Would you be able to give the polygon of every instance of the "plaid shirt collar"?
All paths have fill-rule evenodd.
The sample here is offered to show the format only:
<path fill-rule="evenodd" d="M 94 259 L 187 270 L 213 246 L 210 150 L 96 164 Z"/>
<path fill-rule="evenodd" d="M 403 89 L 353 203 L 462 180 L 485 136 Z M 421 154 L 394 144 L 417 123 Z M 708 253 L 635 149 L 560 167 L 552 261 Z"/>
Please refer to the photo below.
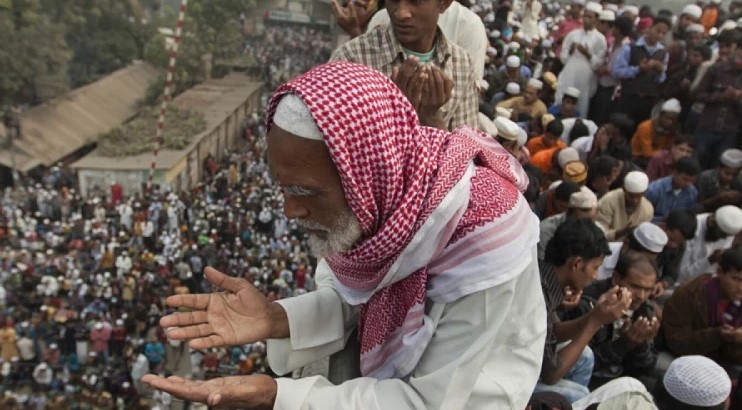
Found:
<path fill-rule="evenodd" d="M 386 64 L 394 65 L 397 61 L 402 62 L 406 59 L 404 49 L 394 34 L 392 25 L 388 24 L 384 30 L 383 42 L 391 46 L 384 47 L 382 51 L 382 57 Z M 445 62 L 452 57 L 447 40 L 439 27 L 437 27 L 435 39 L 434 43 L 435 51 L 433 59 L 438 67 L 442 67 Z"/>

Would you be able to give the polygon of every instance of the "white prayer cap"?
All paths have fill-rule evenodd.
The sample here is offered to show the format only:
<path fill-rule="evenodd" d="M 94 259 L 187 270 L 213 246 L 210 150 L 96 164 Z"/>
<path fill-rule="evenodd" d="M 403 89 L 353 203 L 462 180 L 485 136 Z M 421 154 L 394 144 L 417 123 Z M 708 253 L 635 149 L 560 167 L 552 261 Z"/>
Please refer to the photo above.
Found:
<path fill-rule="evenodd" d="M 717 4 L 717 5 L 722 3 L 722 0 L 711 0 L 712 5 L 713 4 Z"/>
<path fill-rule="evenodd" d="M 543 48 L 548 49 L 552 47 L 553 43 L 550 39 L 544 39 L 543 41 L 542 39 L 541 45 Z"/>
<path fill-rule="evenodd" d="M 642 222 L 633 232 L 633 236 L 642 247 L 651 252 L 656 253 L 661 253 L 668 241 L 668 236 L 660 227 L 650 222 Z"/>
<path fill-rule="evenodd" d="M 493 56 L 497 56 L 498 54 L 497 49 L 496 49 L 493 47 L 488 47 L 487 52 L 487 54 Z"/>
<path fill-rule="evenodd" d="M 588 1 L 585 7 L 585 11 L 594 12 L 592 13 L 600 14 L 602 10 L 602 6 L 598 3 L 593 1 Z"/>
<path fill-rule="evenodd" d="M 512 55 L 507 58 L 506 63 L 507 67 L 513 68 L 517 68 L 520 67 L 521 62 L 519 57 L 514 55 Z"/>
<path fill-rule="evenodd" d="M 677 99 L 673 98 L 667 100 L 662 104 L 661 108 L 661 112 L 675 113 L 678 114 L 682 111 L 682 108 L 680 103 Z"/>
<path fill-rule="evenodd" d="M 485 23 L 491 23 L 495 21 L 495 14 L 491 12 L 490 12 L 482 18 L 482 21 Z"/>
<path fill-rule="evenodd" d="M 729 236 L 737 235 L 742 229 L 742 210 L 734 205 L 727 205 L 719 208 L 715 213 L 715 220 L 720 229 Z"/>
<path fill-rule="evenodd" d="M 322 141 L 324 137 L 317 127 L 315 122 L 308 108 L 298 96 L 294 94 L 286 94 L 279 102 L 274 115 L 273 120 L 274 124 L 280 128 L 294 135 L 308 139 Z"/>
<path fill-rule="evenodd" d="M 741 17 L 737 20 L 736 25 L 736 26 L 738 29 L 742 29 L 742 17 Z"/>
<path fill-rule="evenodd" d="M 727 20 L 720 26 L 719 31 L 719 33 L 729 30 L 733 30 L 737 28 L 737 23 L 733 20 Z"/>
<path fill-rule="evenodd" d="M 479 89 L 480 90 L 484 91 L 488 90 L 489 86 L 489 84 L 486 80 L 482 79 L 478 79 L 480 80 L 477 80 L 477 85 Z"/>
<path fill-rule="evenodd" d="M 55 343 L 51 343 L 49 346 L 50 349 L 54 350 L 58 348 L 58 345 Z"/>
<path fill-rule="evenodd" d="M 95 324 L 95 329 L 97 330 L 101 330 L 103 328 L 103 324 L 100 322 L 99 322 Z"/>
<path fill-rule="evenodd" d="M 570 3 L 581 6 L 585 6 L 585 0 L 572 0 L 572 2 Z"/>
<path fill-rule="evenodd" d="M 512 141 L 516 141 L 517 139 L 519 126 L 511 120 L 503 117 L 497 117 L 494 121 L 494 125 L 496 126 L 499 136 L 507 140 Z"/>
<path fill-rule="evenodd" d="M 500 38 L 501 36 L 501 32 L 498 30 L 492 30 L 490 33 L 490 37 L 496 38 Z"/>
<path fill-rule="evenodd" d="M 519 127 L 517 137 L 517 143 L 518 147 L 522 147 L 526 145 L 528 139 L 528 135 L 526 131 L 526 130 L 521 127 Z"/>
<path fill-rule="evenodd" d="M 564 182 L 563 180 L 557 180 L 553 182 L 552 182 L 547 189 L 547 191 L 552 191 L 554 190 Z"/>
<path fill-rule="evenodd" d="M 487 134 L 492 137 L 496 137 L 498 133 L 498 130 L 492 120 L 483 113 L 479 112 L 478 115 L 478 126 L 479 130 Z"/>
<path fill-rule="evenodd" d="M 731 391 L 732 383 L 726 371 L 711 359 L 698 355 L 680 357 L 672 361 L 663 378 L 663 384 L 667 392 L 675 399 L 690 406 L 711 407 L 719 405 L 725 402 Z"/>
<path fill-rule="evenodd" d="M 512 112 L 510 109 L 503 107 L 496 107 L 495 112 L 496 117 L 503 117 L 509 119 L 512 117 Z"/>
<path fill-rule="evenodd" d="M 579 99 L 580 94 L 580 90 L 575 87 L 567 87 L 565 91 L 564 90 L 564 95 L 572 97 L 576 99 Z"/>
<path fill-rule="evenodd" d="M 607 10 L 613 11 L 614 13 L 618 12 L 619 8 L 617 4 L 610 3 L 606 5 L 605 8 Z"/>
<path fill-rule="evenodd" d="M 615 14 L 613 11 L 609 10 L 605 10 L 601 11 L 599 15 L 599 20 L 602 21 L 611 22 L 615 21 Z"/>
<path fill-rule="evenodd" d="M 44 362 L 43 362 L 39 364 L 39 368 L 43 370 L 43 369 L 47 369 L 48 368 L 48 364 Z"/>
<path fill-rule="evenodd" d="M 124 325 L 124 321 L 120 319 L 117 319 L 115 323 L 117 327 L 118 326 L 122 326 Z"/>
<path fill-rule="evenodd" d="M 532 43 L 533 39 L 531 36 L 527 35 L 526 34 L 523 38 L 524 41 L 528 44 Z"/>
<path fill-rule="evenodd" d="M 648 176 L 644 172 L 638 171 L 632 171 L 627 173 L 624 180 L 624 188 L 627 192 L 635 194 L 640 194 L 646 192 L 648 188 L 649 182 Z"/>
<path fill-rule="evenodd" d="M 520 93 L 520 87 L 517 83 L 513 82 L 511 82 L 506 85 L 506 90 L 505 88 L 506 93 L 513 95 L 521 94 Z"/>
<path fill-rule="evenodd" d="M 702 11 L 701 7 L 695 4 L 687 4 L 682 10 L 681 15 L 686 15 L 696 20 L 700 19 L 702 15 L 703 11 Z"/>
<path fill-rule="evenodd" d="M 721 156 L 720 161 L 722 165 L 728 168 L 742 168 L 742 150 L 736 148 L 732 148 L 724 151 Z"/>
<path fill-rule="evenodd" d="M 694 23 L 686 27 L 685 31 L 688 33 L 702 33 L 706 32 L 704 26 L 698 23 Z"/>
<path fill-rule="evenodd" d="M 508 48 L 511 50 L 515 51 L 519 50 L 521 46 L 519 42 L 513 41 L 508 44 Z"/>
<path fill-rule="evenodd" d="M 539 80 L 534 78 L 530 78 L 532 79 L 529 79 L 527 85 L 534 88 L 538 90 L 541 90 L 543 86 L 543 83 Z"/>
<path fill-rule="evenodd" d="M 129 382 L 124 382 L 123 381 L 122 386 L 124 389 L 128 389 L 131 386 Z"/>
<path fill-rule="evenodd" d="M 571 194 L 568 204 L 568 208 L 585 209 L 591 209 L 596 208 L 598 204 L 598 200 L 596 194 L 587 187 L 583 186 L 579 191 Z"/>
<path fill-rule="evenodd" d="M 639 8 L 636 6 L 630 5 L 626 5 L 628 6 L 624 6 L 619 12 L 619 15 L 622 15 L 626 13 L 630 13 L 636 15 L 640 14 L 639 13 Z"/>
<path fill-rule="evenodd" d="M 569 147 L 565 147 L 559 151 L 557 155 L 557 159 L 559 167 L 563 169 L 568 163 L 578 161 L 580 160 L 579 153 L 575 148 Z"/>

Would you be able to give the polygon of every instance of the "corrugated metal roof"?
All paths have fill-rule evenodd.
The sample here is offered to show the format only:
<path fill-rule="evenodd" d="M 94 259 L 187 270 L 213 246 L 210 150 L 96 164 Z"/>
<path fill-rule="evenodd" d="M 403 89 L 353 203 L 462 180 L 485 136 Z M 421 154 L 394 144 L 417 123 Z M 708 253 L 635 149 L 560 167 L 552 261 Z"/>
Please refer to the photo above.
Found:
<path fill-rule="evenodd" d="M 190 144 L 186 148 L 177 151 L 160 149 L 156 164 L 156 169 L 167 170 L 174 166 L 191 151 L 200 140 L 209 134 L 217 127 L 255 92 L 261 88 L 263 84 L 251 81 L 249 77 L 236 73 L 232 73 L 222 79 L 211 79 L 184 92 L 175 98 L 171 104 L 175 107 L 202 113 L 207 124 L 206 129 L 194 137 Z M 117 158 L 100 156 L 95 150 L 70 166 L 77 169 L 141 170 L 149 170 L 153 154 L 149 152 L 133 156 Z M 165 126 L 167 128 L 168 119 L 166 117 Z"/>
<path fill-rule="evenodd" d="M 143 62 L 136 62 L 95 82 L 77 89 L 54 101 L 32 108 L 21 116 L 23 138 L 13 141 L 16 152 L 16 163 L 19 170 L 26 171 L 40 164 L 49 166 L 95 140 L 102 134 L 128 120 L 138 112 L 140 102 L 144 96 L 149 85 L 158 75 L 158 70 L 150 64 Z M 0 163 L 11 167 L 10 154 L 4 146 L 0 151 Z"/>

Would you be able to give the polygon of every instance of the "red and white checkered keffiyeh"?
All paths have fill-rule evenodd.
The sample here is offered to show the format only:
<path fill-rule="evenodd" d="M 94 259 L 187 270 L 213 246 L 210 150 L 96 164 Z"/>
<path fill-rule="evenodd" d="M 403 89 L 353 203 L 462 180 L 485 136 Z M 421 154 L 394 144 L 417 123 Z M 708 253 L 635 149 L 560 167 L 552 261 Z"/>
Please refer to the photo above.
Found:
<path fill-rule="evenodd" d="M 326 259 L 334 276 L 334 285 L 346 302 L 360 306 L 359 330 L 362 374 L 379 378 L 406 377 L 415 367 L 435 330 L 424 312 L 426 298 L 446 302 L 504 282 L 518 275 L 531 260 L 532 249 L 538 238 L 538 223 L 520 192 L 526 188 L 528 180 L 518 162 L 501 146 L 480 132 L 468 127 L 461 127 L 451 133 L 421 126 L 413 107 L 392 81 L 368 67 L 348 62 L 336 62 L 317 67 L 279 88 L 269 103 L 266 127 L 270 129 L 278 102 L 287 92 L 300 96 L 313 116 L 338 170 L 349 206 L 360 222 L 364 239 L 347 252 Z"/>

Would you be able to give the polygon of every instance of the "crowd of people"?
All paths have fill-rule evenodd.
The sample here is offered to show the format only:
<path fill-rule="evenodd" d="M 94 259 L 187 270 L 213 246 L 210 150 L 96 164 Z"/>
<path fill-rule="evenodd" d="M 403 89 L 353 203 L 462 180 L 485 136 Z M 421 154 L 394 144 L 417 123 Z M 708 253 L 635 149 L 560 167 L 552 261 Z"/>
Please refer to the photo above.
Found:
<path fill-rule="evenodd" d="M 536 255 L 547 316 L 543 357 L 530 408 L 721 408 L 742 406 L 737 382 L 742 372 L 742 209 L 742 152 L 739 148 L 742 98 L 742 2 L 734 1 L 724 11 L 719 0 L 707 0 L 685 5 L 679 13 L 615 2 L 518 0 L 465 2 L 388 0 L 385 4 L 369 2 L 332 3 L 340 36 L 308 28 L 268 27 L 263 34 L 247 39 L 244 52 L 260 61 L 269 90 L 326 61 L 349 61 L 369 66 L 391 79 L 412 104 L 422 125 L 452 132 L 462 125 L 476 128 L 499 143 L 528 176 L 522 194 L 540 223 Z M 143 196 L 127 194 L 115 183 L 84 198 L 77 193 L 74 173 L 58 166 L 5 192 L 2 202 L 0 301 L 4 324 L 0 332 L 0 373 L 4 406 L 36 408 L 169 408 L 175 401 L 168 393 L 152 390 L 139 379 L 149 373 L 200 380 L 228 374 L 272 374 L 264 339 L 239 346 L 194 350 L 159 326 L 161 316 L 178 311 L 165 304 L 166 296 L 209 293 L 216 289 L 205 277 L 206 266 L 250 282 L 272 302 L 313 291 L 316 262 L 309 253 L 305 232 L 282 212 L 284 195 L 267 169 L 265 111 L 245 123 L 245 148 L 205 160 L 206 179 L 194 191 Z M 331 399 L 303 390 L 308 404 Z M 299 188 L 291 196 L 311 196 Z"/>

